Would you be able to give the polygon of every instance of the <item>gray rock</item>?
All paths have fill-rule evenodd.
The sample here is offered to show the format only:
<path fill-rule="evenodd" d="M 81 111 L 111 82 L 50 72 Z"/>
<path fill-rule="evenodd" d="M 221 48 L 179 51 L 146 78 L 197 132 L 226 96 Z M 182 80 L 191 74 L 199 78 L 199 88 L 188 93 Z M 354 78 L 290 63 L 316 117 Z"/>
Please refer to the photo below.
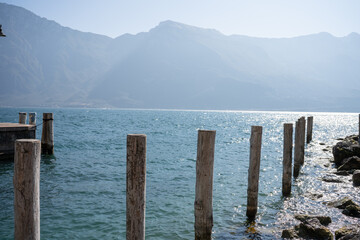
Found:
<path fill-rule="evenodd" d="M 360 170 L 355 170 L 357 171 L 354 171 L 352 179 L 353 180 L 353 184 L 356 186 L 360 186 Z"/>
<path fill-rule="evenodd" d="M 343 141 L 337 143 L 332 149 L 333 153 L 334 159 L 335 164 L 339 166 L 342 165 L 344 159 L 354 156 L 356 156 L 360 157 L 360 146 L 358 142 L 358 136 L 356 135 L 346 137 Z"/>
<path fill-rule="evenodd" d="M 293 228 L 289 229 L 283 230 L 281 238 L 300 239 L 333 239 L 333 235 L 329 229 L 322 225 L 319 219 L 320 218 L 324 223 L 328 224 L 331 219 L 327 217 L 317 216 L 298 215 L 296 216 L 301 222 L 301 223 Z"/>
<path fill-rule="evenodd" d="M 296 232 L 294 228 L 289 228 L 291 229 L 286 229 L 282 231 L 281 239 L 282 238 L 289 239 L 294 239 L 299 238 L 299 237 Z"/>
<path fill-rule="evenodd" d="M 297 231 L 297 235 L 301 238 L 310 239 L 328 239 L 332 240 L 333 239 L 333 235 L 329 229 L 323 226 L 317 218 L 313 218 L 301 223 L 299 224 L 301 225 L 296 226 L 295 229 Z"/>
<path fill-rule="evenodd" d="M 314 216 L 302 214 L 296 214 L 294 217 L 298 220 L 300 220 L 302 222 L 306 222 L 308 220 L 313 219 L 315 218 L 319 220 L 320 224 L 324 225 L 325 226 L 326 226 L 332 222 L 330 217 L 326 216 Z"/>
<path fill-rule="evenodd" d="M 342 165 L 338 168 L 338 171 L 347 170 L 360 169 L 360 158 L 358 156 L 354 156 L 349 158 L 348 158 L 344 160 L 343 161 Z"/>
<path fill-rule="evenodd" d="M 355 204 L 349 197 L 346 197 L 342 198 L 342 199 L 331 202 L 328 203 L 328 205 L 333 207 L 341 209 L 345 209 L 346 207 L 350 205 L 354 205 Z"/>
<path fill-rule="evenodd" d="M 333 202 L 328 203 L 328 205 L 336 208 L 343 209 L 342 213 L 345 215 L 353 217 L 360 218 L 360 206 L 347 197 L 344 198 Z"/>
<path fill-rule="evenodd" d="M 360 240 L 360 234 L 351 234 L 347 235 L 339 239 L 340 240 Z"/>
<path fill-rule="evenodd" d="M 341 179 L 330 176 L 325 176 L 321 178 L 323 179 L 322 180 L 326 182 L 341 183 L 344 181 L 342 180 Z"/>
<path fill-rule="evenodd" d="M 341 170 L 333 173 L 340 176 L 347 176 L 351 174 L 349 172 L 344 170 Z"/>
<path fill-rule="evenodd" d="M 344 240 L 356 239 L 360 239 L 360 225 L 352 225 L 344 227 L 343 227 L 335 231 L 335 239 Z"/>
<path fill-rule="evenodd" d="M 359 206 L 356 204 L 351 204 L 353 205 L 346 206 L 346 208 L 341 212 L 345 215 L 357 218 L 360 218 L 360 206 Z"/>

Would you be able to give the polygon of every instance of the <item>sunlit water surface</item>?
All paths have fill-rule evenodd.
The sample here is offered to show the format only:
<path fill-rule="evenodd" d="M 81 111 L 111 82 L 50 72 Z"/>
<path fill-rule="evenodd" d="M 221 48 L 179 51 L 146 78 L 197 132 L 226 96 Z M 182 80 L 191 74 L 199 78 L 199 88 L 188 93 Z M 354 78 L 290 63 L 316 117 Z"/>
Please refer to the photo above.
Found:
<path fill-rule="evenodd" d="M 297 223 L 292 214 L 301 213 L 329 215 L 334 220 L 329 229 L 334 230 L 348 223 L 353 223 L 359 221 L 345 216 L 337 209 L 327 208 L 324 202 L 334 200 L 349 194 L 356 202 L 360 202 L 359 188 L 352 187 L 349 177 L 341 177 L 345 183 L 328 183 L 321 180 L 323 176 L 329 175 L 334 168 L 330 162 L 331 151 L 324 151 L 325 146 L 318 143 L 335 144 L 337 138 L 357 133 L 358 115 L 345 113 L 310 113 L 243 112 L 191 111 L 129 110 L 86 109 L 17 109 L 5 108 L 0 110 L 0 122 L 17 122 L 19 111 L 37 112 L 37 123 L 42 123 L 42 112 L 54 112 L 55 146 L 55 156 L 49 157 L 42 156 L 41 165 L 41 239 L 125 239 L 126 225 L 126 135 L 133 133 L 145 133 L 147 137 L 146 239 L 194 239 L 194 207 L 197 130 L 202 129 L 216 130 L 213 202 L 214 225 L 213 239 L 273 239 L 280 238 L 281 230 Z M 314 115 L 314 127 L 313 142 L 306 146 L 306 160 L 298 179 L 293 182 L 292 195 L 286 199 L 281 196 L 283 123 L 294 123 L 300 116 Z M 263 137 L 260 172 L 259 207 L 255 224 L 248 224 L 245 215 L 246 209 L 247 175 L 249 160 L 249 139 L 252 125 L 263 125 Z M 0 168 L 0 239 L 13 239 L 13 162 L 2 162 Z M 41 137 L 41 125 L 37 130 L 37 138 Z M 319 199 L 314 198 L 312 194 L 323 194 Z"/>

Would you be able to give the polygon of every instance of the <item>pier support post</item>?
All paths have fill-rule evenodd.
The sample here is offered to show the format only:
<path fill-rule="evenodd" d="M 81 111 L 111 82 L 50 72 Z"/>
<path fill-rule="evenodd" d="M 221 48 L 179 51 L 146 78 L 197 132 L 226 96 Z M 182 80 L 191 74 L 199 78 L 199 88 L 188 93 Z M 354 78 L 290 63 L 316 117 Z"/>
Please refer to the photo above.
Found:
<path fill-rule="evenodd" d="M 17 240 L 23 239 L 40 240 L 40 166 L 41 146 L 39 140 L 31 139 L 22 139 L 20 140 L 16 140 L 15 145 L 14 172 L 13 185 L 14 183 L 14 223 L 15 227 L 14 232 L 14 239 Z"/>
<path fill-rule="evenodd" d="M 313 116 L 309 116 L 307 119 L 307 136 L 306 141 L 308 145 L 312 140 L 312 136 L 313 124 Z"/>
<path fill-rule="evenodd" d="M 262 130 L 262 126 L 251 126 L 250 151 L 250 158 L 248 174 L 248 178 L 247 201 L 247 210 L 246 214 L 249 219 L 253 220 L 256 216 L 258 203 L 258 194 L 259 176 L 260 164 L 261 150 Z"/>
<path fill-rule="evenodd" d="M 19 124 L 26 124 L 27 114 L 26 112 L 19 112 Z"/>
<path fill-rule="evenodd" d="M 299 120 L 297 120 L 295 126 L 295 137 L 294 156 L 294 167 L 293 174 L 294 178 L 296 178 L 298 177 L 301 165 L 300 159 L 301 157 L 301 133 Z"/>
<path fill-rule="evenodd" d="M 42 132 L 41 145 L 42 153 L 45 154 L 53 155 L 54 153 L 54 140 L 53 121 L 53 113 L 43 113 L 43 119 Z"/>
<path fill-rule="evenodd" d="M 301 133 L 300 136 L 300 164 L 302 165 L 304 164 L 305 148 L 305 144 L 306 126 L 306 122 L 305 117 L 301 117 L 299 120 L 300 132 Z"/>
<path fill-rule="evenodd" d="M 30 112 L 29 115 L 29 124 L 32 125 L 36 125 L 36 112 Z"/>
<path fill-rule="evenodd" d="M 146 135 L 140 134 L 131 134 L 127 136 L 127 168 L 126 187 L 126 240 L 145 240 L 145 216 L 146 194 Z"/>
<path fill-rule="evenodd" d="M 283 157 L 283 166 L 282 187 L 282 192 L 283 196 L 289 196 L 291 193 L 292 168 L 292 160 L 293 130 L 293 124 L 289 123 L 285 123 L 284 126 L 284 136 Z"/>
<path fill-rule="evenodd" d="M 358 135 L 359 133 L 358 140 L 359 144 L 360 142 L 360 113 L 359 116 L 359 123 L 358 121 L 359 127 L 359 132 Z"/>
<path fill-rule="evenodd" d="M 213 207 L 212 203 L 213 191 L 213 174 L 214 162 L 215 140 L 216 131 L 206 130 L 199 130 L 198 133 L 197 154 L 196 169 L 196 180 L 194 209 L 195 219 L 195 240 L 211 240 L 212 229 L 213 225 Z"/>

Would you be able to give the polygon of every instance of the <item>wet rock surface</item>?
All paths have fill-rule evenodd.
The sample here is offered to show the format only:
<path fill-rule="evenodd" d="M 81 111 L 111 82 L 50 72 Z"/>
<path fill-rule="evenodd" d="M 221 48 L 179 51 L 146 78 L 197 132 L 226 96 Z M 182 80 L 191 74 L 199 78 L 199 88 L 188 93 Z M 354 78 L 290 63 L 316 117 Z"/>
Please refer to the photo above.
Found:
<path fill-rule="evenodd" d="M 353 217 L 360 218 L 360 206 L 359 206 L 355 204 L 351 205 L 350 205 L 345 208 L 345 209 L 341 212 L 345 215 Z"/>
<path fill-rule="evenodd" d="M 319 221 L 322 225 L 326 226 L 331 223 L 331 218 L 327 216 L 314 216 L 302 214 L 298 214 L 294 216 L 296 219 L 302 222 L 304 222 L 308 220 L 313 219 L 315 218 L 319 220 Z"/>
<path fill-rule="evenodd" d="M 336 175 L 345 176 L 349 176 L 347 175 L 353 174 L 352 178 L 354 186 L 360 186 L 360 148 L 359 139 L 358 135 L 351 135 L 336 144 L 333 148 L 333 155 L 336 168 L 337 166 L 337 171 Z M 325 178 L 324 180 L 329 182 L 334 178 Z"/>
<path fill-rule="evenodd" d="M 324 176 L 323 178 L 322 176 L 322 181 L 328 182 L 339 183 L 343 183 L 344 181 L 340 178 L 335 177 L 331 176 Z"/>
<path fill-rule="evenodd" d="M 360 170 L 356 170 L 353 174 L 352 178 L 354 186 L 360 186 Z"/>
<path fill-rule="evenodd" d="M 335 239 L 338 240 L 347 240 L 354 239 L 352 240 L 359 239 L 360 239 L 360 225 L 351 225 L 338 229 L 335 233 Z"/>
<path fill-rule="evenodd" d="M 328 207 L 329 206 L 341 209 L 345 209 L 347 206 L 355 204 L 349 197 L 344 197 L 344 198 L 330 202 L 328 203 Z"/>
<path fill-rule="evenodd" d="M 315 214 L 322 214 L 327 212 L 333 219 L 333 223 L 330 217 L 323 216 L 299 215 L 293 215 L 293 221 L 290 228 L 283 230 L 281 237 L 287 239 L 335 239 L 335 234 L 337 239 L 360 239 L 359 231 L 360 227 L 360 207 L 358 196 L 353 196 L 352 193 L 357 194 L 358 191 L 354 192 L 360 184 L 360 147 L 357 134 L 348 137 L 339 139 L 339 143 L 329 145 L 332 150 L 333 157 L 322 157 L 329 162 L 325 162 L 318 161 L 319 165 L 325 171 L 319 172 L 317 179 L 321 180 L 323 188 L 330 192 L 316 192 L 310 191 L 304 194 L 305 200 L 311 204 L 311 200 L 323 204 L 326 208 L 318 207 L 323 211 L 304 211 Z M 329 147 L 317 147 L 325 155 L 325 150 Z M 319 145 L 327 145 L 322 143 Z"/>
<path fill-rule="evenodd" d="M 333 173 L 340 176 L 348 176 L 352 174 L 348 171 L 342 170 L 338 171 Z"/>
<path fill-rule="evenodd" d="M 357 218 L 360 218 L 360 206 L 348 197 L 345 197 L 345 198 L 332 202 L 328 203 L 328 205 L 339 209 L 343 209 L 342 213 L 345 215 Z"/>
<path fill-rule="evenodd" d="M 351 157 L 355 156 L 360 157 L 360 146 L 358 140 L 358 135 L 352 135 L 347 137 L 343 140 L 337 143 L 332 149 L 335 164 L 338 166 L 342 165 L 344 160 Z"/>
<path fill-rule="evenodd" d="M 342 165 L 338 167 L 338 171 L 349 170 L 351 170 L 360 169 L 360 158 L 357 156 L 353 156 L 348 158 L 347 158 L 343 160 Z"/>
<path fill-rule="evenodd" d="M 326 227 L 331 221 L 330 217 L 324 216 L 297 215 L 296 214 L 295 218 L 302 222 L 293 228 L 283 230 L 281 238 L 294 239 L 333 239 L 333 235 L 330 230 Z"/>

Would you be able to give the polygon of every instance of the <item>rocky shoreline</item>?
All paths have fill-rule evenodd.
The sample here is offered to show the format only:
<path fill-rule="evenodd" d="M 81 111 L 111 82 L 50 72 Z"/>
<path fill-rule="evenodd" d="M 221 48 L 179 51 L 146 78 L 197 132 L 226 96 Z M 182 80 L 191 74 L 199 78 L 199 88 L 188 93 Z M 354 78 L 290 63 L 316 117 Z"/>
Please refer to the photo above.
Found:
<path fill-rule="evenodd" d="M 344 226 L 332 232 L 327 226 L 332 222 L 331 218 L 325 215 L 313 215 L 297 214 L 294 216 L 300 223 L 293 227 L 282 231 L 281 238 L 294 239 L 340 239 L 338 240 L 360 239 L 360 206 L 350 198 L 352 196 L 348 196 L 328 202 L 322 202 L 329 208 L 337 208 L 343 214 L 350 218 L 358 219 L 357 223 Z M 328 174 L 320 179 L 325 182 L 338 183 L 353 184 L 354 187 L 360 187 L 360 152 L 359 135 L 352 135 L 342 139 L 343 138 L 337 139 L 339 141 L 332 148 L 333 158 L 329 160 L 333 167 L 328 166 Z M 348 177 L 352 175 L 352 181 L 349 182 Z M 321 194 L 318 196 L 314 196 L 314 198 L 322 198 Z M 323 149 L 323 151 L 329 151 L 329 147 Z M 319 145 L 325 145 L 327 144 L 321 143 Z M 342 179 L 344 175 L 347 179 Z"/>

